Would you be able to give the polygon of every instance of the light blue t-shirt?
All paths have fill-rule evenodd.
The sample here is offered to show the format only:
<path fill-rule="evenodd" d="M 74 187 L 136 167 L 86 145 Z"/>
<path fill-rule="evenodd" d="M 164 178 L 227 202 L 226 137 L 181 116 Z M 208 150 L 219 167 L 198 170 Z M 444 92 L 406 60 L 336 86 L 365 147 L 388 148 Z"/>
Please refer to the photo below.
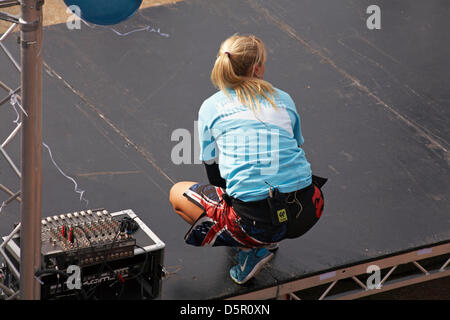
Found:
<path fill-rule="evenodd" d="M 226 192 L 231 196 L 244 201 L 255 201 L 269 197 L 269 185 L 278 189 L 283 193 L 294 191 L 308 186 L 312 183 L 310 165 L 301 146 L 304 142 L 301 130 L 300 118 L 292 98 L 286 92 L 276 89 L 274 100 L 277 106 L 277 110 L 263 97 L 259 98 L 261 109 L 257 111 L 241 104 L 237 98 L 234 90 L 229 90 L 230 96 L 220 91 L 205 100 L 199 111 L 198 126 L 200 145 L 200 160 L 207 162 L 217 159 L 222 178 L 226 180 Z"/>

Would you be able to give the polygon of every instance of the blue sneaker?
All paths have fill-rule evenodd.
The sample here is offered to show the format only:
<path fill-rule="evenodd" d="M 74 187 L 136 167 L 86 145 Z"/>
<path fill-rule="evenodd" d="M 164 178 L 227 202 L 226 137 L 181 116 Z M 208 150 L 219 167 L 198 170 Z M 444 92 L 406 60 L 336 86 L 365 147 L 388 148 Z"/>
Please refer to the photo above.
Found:
<path fill-rule="evenodd" d="M 245 251 L 240 250 L 238 254 L 238 264 L 230 269 L 230 275 L 233 281 L 239 284 L 243 284 L 249 280 L 259 272 L 264 265 L 266 263 L 275 255 L 266 248 L 256 248 Z"/>
<path fill-rule="evenodd" d="M 273 243 L 267 246 L 266 247 L 269 251 L 275 253 L 279 248 L 279 243 Z M 233 259 L 236 262 L 238 262 L 239 252 L 240 251 L 239 247 L 231 247 L 232 249 L 235 253 Z"/>

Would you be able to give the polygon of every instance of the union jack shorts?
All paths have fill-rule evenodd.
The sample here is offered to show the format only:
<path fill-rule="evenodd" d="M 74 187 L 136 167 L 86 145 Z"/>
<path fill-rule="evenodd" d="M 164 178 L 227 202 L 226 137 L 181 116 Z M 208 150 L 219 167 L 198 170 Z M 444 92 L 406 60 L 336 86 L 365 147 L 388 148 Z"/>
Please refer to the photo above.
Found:
<path fill-rule="evenodd" d="M 195 246 L 220 246 L 247 247 L 251 248 L 264 247 L 280 240 L 284 236 L 285 230 L 281 230 L 272 236 L 269 242 L 264 241 L 257 239 L 257 235 L 263 233 L 264 231 L 244 225 L 241 219 L 231 206 L 226 203 L 222 196 L 226 192 L 222 188 L 214 186 L 210 184 L 195 184 L 188 189 L 184 194 L 189 200 L 204 210 L 203 213 L 191 227 L 184 238 L 186 243 Z"/>

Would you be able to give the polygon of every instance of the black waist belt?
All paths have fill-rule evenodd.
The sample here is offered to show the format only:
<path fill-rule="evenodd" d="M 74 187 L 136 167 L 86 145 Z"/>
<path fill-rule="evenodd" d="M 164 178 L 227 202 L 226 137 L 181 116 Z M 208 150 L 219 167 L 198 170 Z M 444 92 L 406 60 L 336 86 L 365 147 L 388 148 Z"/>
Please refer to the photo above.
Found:
<path fill-rule="evenodd" d="M 227 204 L 233 207 L 234 211 L 241 217 L 260 223 L 271 225 L 278 224 L 274 218 L 272 198 L 268 198 L 260 200 L 247 202 L 231 197 L 225 193 L 223 197 Z M 311 200 L 314 190 L 314 185 L 320 188 L 324 185 L 327 179 L 319 177 L 313 175 L 312 177 L 313 183 L 307 187 L 299 190 L 287 193 L 278 193 L 279 201 L 286 203 L 290 202 L 294 203 L 295 198 L 302 203 L 302 205 L 308 206 L 313 204 Z"/>
<path fill-rule="evenodd" d="M 224 199 L 228 204 L 232 206 L 235 211 L 239 216 L 259 223 L 268 224 L 273 225 L 273 219 L 271 207 L 269 203 L 269 198 L 264 199 L 250 202 L 245 202 L 227 195 L 224 195 Z M 280 195 L 285 201 L 296 196 L 299 201 L 303 203 L 306 203 L 305 199 L 309 193 L 311 198 L 312 195 L 310 191 L 314 192 L 313 183 L 311 185 L 303 189 L 295 191 L 288 193 L 280 193 Z"/>

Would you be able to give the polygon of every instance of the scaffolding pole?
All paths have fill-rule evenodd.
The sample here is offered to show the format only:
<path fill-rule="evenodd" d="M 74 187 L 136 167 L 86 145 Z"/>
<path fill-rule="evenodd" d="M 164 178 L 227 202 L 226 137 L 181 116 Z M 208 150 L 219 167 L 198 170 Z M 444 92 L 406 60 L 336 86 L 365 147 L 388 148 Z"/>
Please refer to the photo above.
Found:
<path fill-rule="evenodd" d="M 43 0 L 21 0 L 20 37 L 21 64 L 22 68 L 21 77 L 21 84 L 22 104 L 27 116 L 23 116 L 22 141 L 21 145 L 22 151 L 21 159 L 22 171 L 21 188 L 22 192 L 20 242 L 21 255 L 20 272 L 20 298 L 27 300 L 40 300 L 40 285 L 34 275 L 40 268 L 41 236 L 41 204 L 42 182 L 42 135 L 41 130 L 42 114 L 41 109 L 42 103 L 42 10 Z"/>

